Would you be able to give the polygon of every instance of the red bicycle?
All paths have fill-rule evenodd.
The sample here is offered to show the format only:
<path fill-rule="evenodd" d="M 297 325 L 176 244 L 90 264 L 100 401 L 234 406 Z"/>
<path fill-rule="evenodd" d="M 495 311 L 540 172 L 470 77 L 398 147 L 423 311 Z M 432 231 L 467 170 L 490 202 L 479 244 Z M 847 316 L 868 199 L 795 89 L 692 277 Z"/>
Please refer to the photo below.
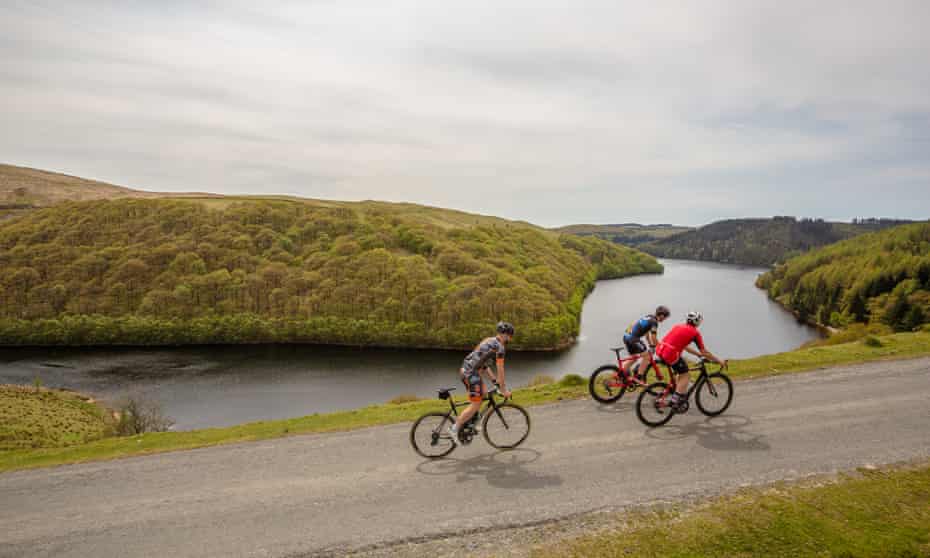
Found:
<path fill-rule="evenodd" d="M 623 347 L 610 348 L 616 354 L 617 364 L 609 364 L 600 367 L 593 372 L 589 379 L 589 391 L 592 397 L 597 401 L 604 404 L 617 402 L 628 390 L 633 391 L 647 384 L 647 379 L 650 369 L 654 370 L 658 381 L 665 381 L 651 349 L 645 353 L 630 356 L 625 358 L 620 357 Z M 644 356 L 649 360 L 644 371 L 639 371 L 635 365 L 632 367 L 633 377 L 627 372 L 625 364 L 633 361 L 637 361 Z"/>

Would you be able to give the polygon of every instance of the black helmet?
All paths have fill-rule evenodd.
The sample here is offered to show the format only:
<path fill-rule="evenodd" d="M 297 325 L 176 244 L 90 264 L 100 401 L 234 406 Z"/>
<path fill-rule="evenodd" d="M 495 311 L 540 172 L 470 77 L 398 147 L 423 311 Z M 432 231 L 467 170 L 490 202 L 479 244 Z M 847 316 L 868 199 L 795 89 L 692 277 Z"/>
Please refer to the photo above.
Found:
<path fill-rule="evenodd" d="M 664 316 L 666 317 L 670 316 L 670 311 L 668 307 L 663 305 L 659 305 L 656 309 L 655 311 L 655 315 L 656 317 L 660 316 Z"/>
<path fill-rule="evenodd" d="M 500 334 L 505 334 L 514 335 L 515 332 L 514 327 L 511 323 L 502 321 L 497 324 L 496 331 Z"/>

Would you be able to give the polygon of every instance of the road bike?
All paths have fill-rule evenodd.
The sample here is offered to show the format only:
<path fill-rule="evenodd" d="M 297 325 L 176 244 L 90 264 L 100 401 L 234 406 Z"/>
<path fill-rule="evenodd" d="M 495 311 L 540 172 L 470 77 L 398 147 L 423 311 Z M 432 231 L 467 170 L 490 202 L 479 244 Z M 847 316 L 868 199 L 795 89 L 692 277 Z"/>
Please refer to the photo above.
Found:
<path fill-rule="evenodd" d="M 516 448 L 525 441 L 529 434 L 531 423 L 529 413 L 522 407 L 514 403 L 507 396 L 499 403 L 496 397 L 502 397 L 499 392 L 499 388 L 496 384 L 488 390 L 484 399 L 485 403 L 480 410 L 458 430 L 458 442 L 463 445 L 468 445 L 479 433 L 478 424 L 485 440 L 494 448 L 506 450 Z M 456 447 L 447 429 L 457 421 L 459 407 L 469 405 L 468 401 L 456 403 L 451 394 L 456 388 L 438 389 L 438 398 L 449 402 L 450 410 L 446 412 L 429 412 L 417 419 L 410 430 L 410 441 L 415 451 L 423 457 L 434 459 L 443 457 L 451 453 Z"/>
<path fill-rule="evenodd" d="M 615 352 L 618 364 L 608 364 L 600 367 L 591 374 L 589 380 L 589 392 L 596 401 L 606 404 L 616 402 L 628 391 L 634 391 L 638 388 L 645 385 L 650 369 L 655 370 L 656 377 L 660 382 L 665 380 L 653 355 L 653 349 L 641 354 L 632 355 L 626 358 L 621 357 L 622 346 L 609 349 Z M 648 360 L 644 371 L 640 374 L 638 369 L 642 367 L 634 365 L 631 370 L 636 377 L 627 372 L 625 364 L 633 361 L 637 361 L 645 356 Z"/>
<path fill-rule="evenodd" d="M 733 396 L 733 385 L 729 377 L 722 372 L 723 366 L 716 372 L 708 373 L 706 366 L 707 360 L 702 358 L 697 365 L 690 367 L 688 371 L 700 371 L 698 378 L 693 382 L 682 401 L 674 407 L 669 400 L 676 387 L 677 375 L 669 368 L 671 382 L 659 381 L 646 386 L 637 398 L 636 409 L 637 416 L 646 426 L 655 427 L 664 425 L 676 414 L 683 414 L 689 410 L 691 396 L 695 393 L 695 402 L 699 410 L 704 414 L 711 417 L 722 414 L 731 404 Z"/>

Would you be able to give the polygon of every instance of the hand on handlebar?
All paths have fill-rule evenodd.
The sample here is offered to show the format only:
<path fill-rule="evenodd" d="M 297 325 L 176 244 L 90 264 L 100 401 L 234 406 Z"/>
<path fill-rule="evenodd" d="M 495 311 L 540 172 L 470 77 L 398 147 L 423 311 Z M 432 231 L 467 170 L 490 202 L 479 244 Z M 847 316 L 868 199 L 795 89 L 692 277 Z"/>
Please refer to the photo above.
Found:
<path fill-rule="evenodd" d="M 496 382 L 494 382 L 492 390 L 500 393 L 503 397 L 508 399 L 512 396 L 512 392 L 507 388 L 502 386 Z"/>

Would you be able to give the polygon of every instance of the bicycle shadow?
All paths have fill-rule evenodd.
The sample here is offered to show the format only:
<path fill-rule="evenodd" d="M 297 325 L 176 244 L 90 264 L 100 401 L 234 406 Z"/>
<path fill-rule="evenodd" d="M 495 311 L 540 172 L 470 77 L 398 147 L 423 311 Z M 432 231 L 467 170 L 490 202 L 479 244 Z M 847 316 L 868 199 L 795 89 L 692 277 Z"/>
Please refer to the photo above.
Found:
<path fill-rule="evenodd" d="M 708 449 L 718 451 L 769 451 L 772 447 L 765 439 L 765 435 L 753 433 L 745 428 L 752 424 L 751 418 L 741 415 L 735 415 L 729 414 L 716 417 L 708 417 L 701 421 L 680 425 L 665 426 L 646 430 L 646 435 L 652 439 L 671 441 L 694 437 L 699 445 Z"/>
<path fill-rule="evenodd" d="M 515 489 L 532 490 L 558 486 L 564 482 L 560 475 L 547 475 L 534 472 L 525 467 L 541 458 L 541 453 L 532 449 L 514 449 L 516 450 L 500 451 L 465 459 L 448 458 L 437 460 L 428 460 L 419 464 L 416 469 L 419 473 L 429 475 L 454 475 L 456 482 L 466 482 L 483 476 L 489 485 L 501 489 Z"/>

